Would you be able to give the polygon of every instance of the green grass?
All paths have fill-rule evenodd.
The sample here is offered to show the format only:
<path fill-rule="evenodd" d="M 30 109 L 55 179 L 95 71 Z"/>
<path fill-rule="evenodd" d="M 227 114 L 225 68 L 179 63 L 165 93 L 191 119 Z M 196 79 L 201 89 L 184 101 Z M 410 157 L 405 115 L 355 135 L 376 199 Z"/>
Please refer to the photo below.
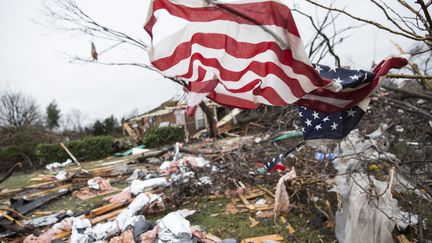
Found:
<path fill-rule="evenodd" d="M 234 238 L 241 239 L 264 235 L 274 234 L 278 233 L 278 230 L 274 224 L 272 219 L 265 219 L 256 226 L 252 228 L 248 225 L 252 224 L 248 216 L 254 216 L 249 213 L 243 213 L 231 214 L 227 213 L 225 207 L 229 200 L 223 199 L 219 199 L 219 200 L 199 202 L 197 206 L 197 212 L 188 218 L 192 225 L 202 225 L 206 231 L 221 238 Z"/>
<path fill-rule="evenodd" d="M 255 237 L 280 233 L 284 238 L 286 242 L 318 242 L 332 242 L 336 240 L 334 234 L 334 228 L 329 228 L 322 226 L 315 228 L 311 227 L 309 221 L 315 216 L 312 210 L 307 214 L 299 210 L 294 210 L 284 216 L 296 231 L 291 236 L 286 228 L 287 224 L 282 224 L 278 217 L 275 225 L 274 218 L 266 219 L 258 219 L 254 214 L 247 212 L 240 212 L 236 214 L 230 214 L 226 212 L 226 205 L 229 201 L 228 199 L 206 200 L 205 198 L 200 201 L 193 202 L 184 206 L 184 208 L 197 210 L 197 212 L 187 218 L 192 225 L 199 225 L 206 231 L 222 239 L 231 238 L 239 240 Z M 146 217 L 150 222 L 154 223 L 169 212 L 165 212 L 160 214 Z M 251 222 L 249 218 L 250 216 L 261 222 L 253 228 L 250 227 Z"/>
<path fill-rule="evenodd" d="M 46 174 L 46 170 L 35 170 L 35 171 L 27 173 L 23 172 L 14 173 L 12 176 L 7 179 L 1 184 L 1 188 L 13 189 L 22 187 L 27 186 L 31 184 L 29 180 L 34 177 L 35 177 L 40 174 Z"/>

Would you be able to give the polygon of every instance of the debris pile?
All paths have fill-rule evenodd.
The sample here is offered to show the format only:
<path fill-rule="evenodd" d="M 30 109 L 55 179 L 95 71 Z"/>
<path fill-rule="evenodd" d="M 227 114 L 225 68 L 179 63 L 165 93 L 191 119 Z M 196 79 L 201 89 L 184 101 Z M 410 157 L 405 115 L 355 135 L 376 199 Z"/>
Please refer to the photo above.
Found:
<path fill-rule="evenodd" d="M 290 109 L 265 108 L 263 116 L 257 116 L 256 111 L 236 113 L 238 125 L 230 127 L 230 133 L 223 139 L 210 139 L 152 149 L 137 148 L 117 155 L 108 161 L 98 161 L 88 166 L 73 164 L 71 160 L 46 166 L 48 170 L 30 179 L 31 185 L 13 189 L 1 189 L 0 196 L 2 203 L 0 225 L 2 240 L 21 240 L 25 242 L 50 242 L 55 239 L 76 242 L 244 242 L 287 241 L 306 242 L 315 239 L 344 242 L 407 242 L 414 239 L 428 239 L 432 217 L 427 207 L 432 202 L 430 165 L 418 163 L 429 157 L 431 151 L 423 150 L 414 139 L 408 140 L 403 134 L 413 128 L 386 116 L 379 121 L 372 116 L 361 129 L 354 131 L 337 145 L 312 147 L 303 145 L 297 125 L 292 118 Z M 84 202 L 85 208 L 74 207 L 60 212 L 48 212 L 47 207 L 57 201 L 71 201 L 79 205 Z M 235 223 L 226 222 L 223 229 L 208 222 L 229 220 L 231 216 Z M 394 145 L 396 140 L 401 148 L 409 148 L 405 154 L 400 154 Z M 242 227 L 242 236 L 229 233 Z M 432 146 L 429 142 L 423 142 L 424 146 Z M 389 132 L 393 128 L 397 135 Z"/>

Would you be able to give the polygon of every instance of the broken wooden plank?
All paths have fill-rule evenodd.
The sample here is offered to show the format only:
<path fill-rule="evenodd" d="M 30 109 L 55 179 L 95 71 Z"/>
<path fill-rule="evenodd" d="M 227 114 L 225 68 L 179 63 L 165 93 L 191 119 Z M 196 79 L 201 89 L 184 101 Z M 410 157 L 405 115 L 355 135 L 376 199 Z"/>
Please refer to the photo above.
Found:
<path fill-rule="evenodd" d="M 261 185 L 257 186 L 263 191 L 265 192 L 274 199 L 275 197 L 276 196 L 272 193 L 274 192 L 272 192 L 263 186 Z"/>
<path fill-rule="evenodd" d="M 252 223 L 248 226 L 252 228 L 258 225 L 260 222 L 253 218 L 254 217 L 249 216 L 249 219 L 251 222 Z"/>
<path fill-rule="evenodd" d="M 398 242 L 401 243 L 410 243 L 412 242 L 408 240 L 405 235 L 401 234 L 402 235 L 398 235 L 397 238 Z"/>
<path fill-rule="evenodd" d="M 86 213 L 86 218 L 94 217 L 95 216 L 99 216 L 112 211 L 123 207 L 129 204 L 130 200 L 122 203 L 118 202 L 114 203 L 110 203 L 101 207 L 91 210 L 87 215 Z"/>
<path fill-rule="evenodd" d="M 24 198 L 27 200 L 31 200 L 35 198 L 41 197 L 52 193 L 59 192 L 59 191 L 64 189 L 68 190 L 72 189 L 72 184 L 66 184 L 61 186 L 49 189 L 43 191 L 37 192 L 30 194 L 24 196 L 23 199 Z"/>
<path fill-rule="evenodd" d="M 257 237 L 244 239 L 240 242 L 243 243 L 263 243 L 268 240 L 269 241 L 283 241 L 284 239 L 281 235 L 277 234 L 273 234 L 275 235 L 269 235 Z"/>
<path fill-rule="evenodd" d="M 52 238 L 55 240 L 60 240 L 69 236 L 70 236 L 71 232 L 69 231 L 64 231 L 59 233 L 58 233 Z"/>
<path fill-rule="evenodd" d="M 109 213 L 99 216 L 95 218 L 91 219 L 91 224 L 93 225 L 103 221 L 111 218 L 118 215 L 119 214 L 123 211 L 123 207 L 122 209 L 119 209 Z"/>
<path fill-rule="evenodd" d="M 14 189 L 5 189 L 0 192 L 0 199 L 3 198 L 8 198 L 22 192 L 26 190 L 35 189 L 40 189 L 46 187 L 51 187 L 58 183 L 64 183 L 59 181 L 55 181 L 53 182 L 45 182 L 41 183 Z"/>
<path fill-rule="evenodd" d="M 81 166 L 79 162 L 75 157 L 63 143 L 60 143 L 60 145 L 72 159 L 75 163 L 76 164 L 79 166 Z"/>
<path fill-rule="evenodd" d="M 286 228 L 289 234 L 292 234 L 296 232 L 296 231 L 292 226 L 292 225 L 288 223 L 288 226 L 287 224 Z"/>
<path fill-rule="evenodd" d="M 274 209 L 274 205 L 260 205 L 252 204 L 254 205 L 250 204 L 254 207 L 254 209 L 250 209 L 248 208 L 250 211 L 254 212 L 259 211 L 272 210 Z M 245 205 L 237 205 L 238 208 L 246 208 L 248 207 Z"/>
<path fill-rule="evenodd" d="M 246 207 L 250 210 L 255 210 L 255 207 L 249 203 L 249 201 L 242 195 L 240 195 L 238 196 Z"/>
<path fill-rule="evenodd" d="M 248 200 L 262 196 L 266 193 L 262 191 L 258 191 L 260 192 L 254 192 L 243 195 L 243 197 L 247 199 Z M 233 202 L 237 202 L 241 200 L 240 198 L 233 198 L 232 200 Z"/>

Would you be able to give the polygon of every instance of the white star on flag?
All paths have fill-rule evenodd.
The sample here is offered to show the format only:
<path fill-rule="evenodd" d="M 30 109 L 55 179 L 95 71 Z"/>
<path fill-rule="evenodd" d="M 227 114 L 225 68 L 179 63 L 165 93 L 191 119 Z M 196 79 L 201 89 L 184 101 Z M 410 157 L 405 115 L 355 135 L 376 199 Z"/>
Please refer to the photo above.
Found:
<path fill-rule="evenodd" d="M 321 124 L 317 124 L 319 125 L 316 125 L 314 129 L 316 129 L 318 131 L 320 129 L 322 129 Z"/>
<path fill-rule="evenodd" d="M 337 68 L 333 66 L 334 67 L 330 67 L 329 69 L 329 73 L 331 71 L 334 71 L 336 74 L 337 71 L 336 70 Z"/>
<path fill-rule="evenodd" d="M 341 81 L 340 77 L 339 77 L 335 79 L 332 79 L 339 84 L 342 84 L 342 79 Z"/>
<path fill-rule="evenodd" d="M 315 70 L 319 73 L 323 70 L 318 64 L 315 68 Z"/>
<path fill-rule="evenodd" d="M 330 120 L 328 116 L 327 116 L 321 121 L 325 122 L 329 120 Z"/>
<path fill-rule="evenodd" d="M 332 126 L 331 124 L 331 126 L 332 130 L 336 130 L 338 125 L 338 123 L 337 125 L 334 121 Z"/>
<path fill-rule="evenodd" d="M 356 74 L 352 76 L 348 76 L 353 80 L 358 80 L 359 79 L 359 75 L 358 77 Z"/>
<path fill-rule="evenodd" d="M 348 115 L 349 116 L 355 117 L 354 116 L 354 114 L 357 112 L 351 109 L 347 111 Z"/>
<path fill-rule="evenodd" d="M 318 119 L 319 117 L 319 115 L 315 110 L 313 114 L 312 114 L 314 118 L 314 119 Z"/>
<path fill-rule="evenodd" d="M 308 125 L 306 126 L 311 126 L 311 122 L 313 122 L 311 120 L 307 119 L 305 123 Z"/>

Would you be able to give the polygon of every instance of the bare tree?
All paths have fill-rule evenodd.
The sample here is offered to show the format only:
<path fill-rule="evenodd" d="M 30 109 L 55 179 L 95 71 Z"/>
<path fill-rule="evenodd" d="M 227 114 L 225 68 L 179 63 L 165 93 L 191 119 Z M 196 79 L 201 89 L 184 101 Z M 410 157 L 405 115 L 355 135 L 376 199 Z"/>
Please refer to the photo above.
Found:
<path fill-rule="evenodd" d="M 95 38 L 101 40 L 111 43 L 110 47 L 100 52 L 96 53 L 96 48 L 92 44 L 92 58 L 76 56 L 70 56 L 72 63 L 76 62 L 87 63 L 92 62 L 104 65 L 127 66 L 136 66 L 157 72 L 162 76 L 186 88 L 188 82 L 174 77 L 169 77 L 161 73 L 152 66 L 146 63 L 132 62 L 102 62 L 100 56 L 107 52 L 121 45 L 128 45 L 129 47 L 143 52 L 143 55 L 147 55 L 148 46 L 141 40 L 125 33 L 121 31 L 110 28 L 98 22 L 84 12 L 77 4 L 74 0 L 59 0 L 57 1 L 50 1 L 46 3 L 43 13 L 46 18 L 43 24 L 48 26 L 57 31 L 81 33 Z M 200 105 L 202 107 L 207 118 L 210 122 L 210 135 L 213 137 L 216 133 L 215 121 L 213 123 L 213 116 L 211 109 L 209 109 L 203 101 Z"/>
<path fill-rule="evenodd" d="M 62 123 L 63 130 L 67 131 L 71 131 L 79 133 L 83 132 L 85 127 L 84 122 L 85 124 L 86 116 L 81 110 L 74 108 L 72 109 L 71 109 L 70 113 L 66 114 L 66 115 Z"/>
<path fill-rule="evenodd" d="M 413 44 L 409 50 L 404 50 L 395 43 L 401 54 L 410 54 L 410 68 L 413 73 L 417 75 L 426 75 L 430 73 L 431 69 L 430 62 L 432 58 L 431 52 L 432 50 L 432 19 L 428 10 L 432 3 L 430 0 L 427 4 L 424 0 L 411 1 L 397 0 L 386 1 L 380 0 L 369 0 L 371 7 L 380 9 L 381 17 L 387 20 L 386 23 L 373 19 L 373 16 L 368 18 L 357 16 L 344 9 L 334 7 L 330 4 L 326 5 L 314 0 L 304 0 L 320 9 L 339 15 L 343 15 L 357 22 L 365 25 L 372 26 L 382 31 L 411 40 Z M 432 80 L 425 79 L 421 79 L 422 83 L 427 90 L 432 90 Z M 401 10 L 405 10 L 402 15 Z"/>
<path fill-rule="evenodd" d="M 23 128 L 33 126 L 40 122 L 40 114 L 38 110 L 38 106 L 33 98 L 26 96 L 21 92 L 17 91 L 5 91 L 0 94 L 0 128 L 19 130 Z"/>
<path fill-rule="evenodd" d="M 357 28 L 361 27 L 361 25 L 353 25 L 343 28 L 338 28 L 335 24 L 338 19 L 341 15 L 340 13 L 334 13 L 328 10 L 324 12 L 324 16 L 321 18 L 317 16 L 313 16 L 300 8 L 298 6 L 294 6 L 293 11 L 307 18 L 315 32 L 311 38 L 307 42 L 305 47 L 308 51 L 308 55 L 312 62 L 320 63 L 326 56 L 331 55 L 334 60 L 335 66 L 340 67 L 342 66 L 340 58 L 335 49 L 336 46 L 342 43 L 345 39 L 349 38 L 351 31 Z"/>
<path fill-rule="evenodd" d="M 96 21 L 82 10 L 74 0 L 48 0 L 45 4 L 42 14 L 46 17 L 42 24 L 47 26 L 58 32 L 73 33 L 83 34 L 105 42 L 110 44 L 110 46 L 104 50 L 94 53 L 96 50 L 92 42 L 92 58 L 73 55 L 69 55 L 71 63 L 85 63 L 92 62 L 104 65 L 127 66 L 136 66 L 157 72 L 164 77 L 183 86 L 186 86 L 186 82 L 172 77 L 168 77 L 162 74 L 152 66 L 144 62 L 137 62 L 133 61 L 129 62 L 105 62 L 100 60 L 100 57 L 105 53 L 121 46 L 125 45 L 146 55 L 148 50 L 148 45 L 142 40 L 127 34 L 122 31 L 116 30 Z M 97 59 L 93 57 L 97 55 Z"/>

